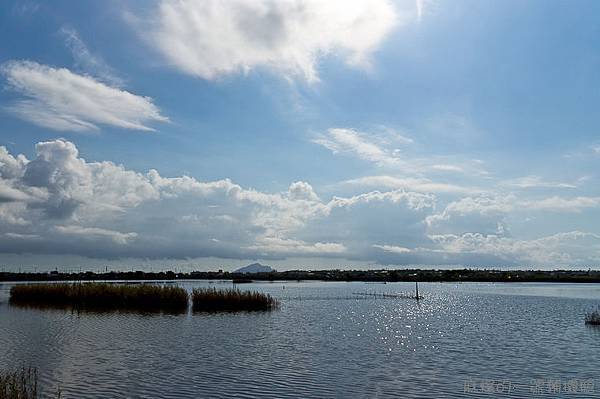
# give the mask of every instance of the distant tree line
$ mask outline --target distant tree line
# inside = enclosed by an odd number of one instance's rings
[[[446,269],[440,270],[418,269],[376,270],[295,270],[287,271],[249,274],[221,271],[197,271],[186,273],[178,273],[171,271],[156,272],[134,271],[118,272],[114,271],[106,272],[72,272],[24,273],[0,272],[0,281],[67,281],[128,280],[187,280],[191,279],[214,280],[231,280],[235,282],[288,280],[356,281],[375,282],[399,282],[403,281],[444,282],[561,282],[588,283],[600,283],[600,270],[515,270],[469,269]]]

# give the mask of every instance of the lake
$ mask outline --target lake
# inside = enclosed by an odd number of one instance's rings
[[[268,292],[282,301],[281,310],[264,313],[230,313],[173,315],[124,313],[75,313],[63,310],[43,310],[19,308],[8,304],[9,284],[0,284],[0,369],[12,369],[22,366],[38,367],[40,385],[47,394],[60,388],[63,398],[198,398],[260,397],[279,398],[356,398],[491,397],[600,397],[600,328],[584,325],[584,313],[600,304],[600,284],[454,283],[419,283],[422,301],[412,299],[357,297],[356,292],[396,293],[414,291],[413,283],[378,284],[351,282],[257,282],[238,287]],[[230,287],[231,282],[184,281],[177,283],[188,289],[201,286]]]

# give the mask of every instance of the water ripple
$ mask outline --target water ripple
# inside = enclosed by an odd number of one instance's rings
[[[0,284],[0,366],[4,368],[30,365],[38,367],[41,387],[50,394],[60,388],[63,398],[192,398],[201,397],[280,398],[317,397],[322,398],[465,397],[464,384],[469,379],[508,379],[521,387],[505,397],[528,397],[531,380],[544,378],[577,379],[597,379],[596,361],[600,354],[600,330],[583,326],[581,314],[600,300],[600,296],[589,297],[596,287],[586,286],[586,295],[566,295],[554,286],[522,286],[524,293],[511,286],[455,284],[423,284],[421,289],[427,298],[419,302],[406,299],[354,298],[352,292],[373,290],[373,286],[359,283],[255,283],[247,287],[267,291],[284,302],[281,311],[262,313],[147,315],[116,313],[72,313],[67,311],[14,308],[6,304],[7,286]],[[410,290],[411,284],[377,285],[379,292],[394,293]],[[207,283],[183,282],[187,289]]]

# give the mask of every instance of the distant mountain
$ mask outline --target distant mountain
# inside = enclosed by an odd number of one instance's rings
[[[233,272],[236,273],[265,273],[277,271],[269,266],[263,265],[259,263],[254,263],[238,269]]]

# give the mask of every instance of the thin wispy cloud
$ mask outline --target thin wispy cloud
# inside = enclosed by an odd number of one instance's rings
[[[437,0],[415,0],[414,7],[416,15],[416,19],[418,23],[422,23],[423,19],[435,13],[438,7]]]
[[[354,156],[366,161],[372,162],[381,166],[399,166],[404,162],[396,154],[393,150],[386,149],[378,143],[369,138],[367,134],[353,129],[343,128],[329,128],[326,133],[313,139],[312,141],[330,150],[335,154],[346,154],[350,156]]]
[[[562,182],[550,181],[544,180],[541,176],[529,175],[518,178],[506,180],[501,183],[503,185],[508,187],[512,187],[525,189],[540,188],[544,188],[571,189],[578,188],[576,184]]]
[[[423,16],[424,0],[415,0],[415,5],[416,9],[417,17],[418,22],[421,22]]]
[[[426,178],[414,178],[398,177],[386,175],[376,175],[372,176],[366,176],[347,180],[340,183],[342,185],[353,186],[367,188],[404,189],[413,191],[428,193],[472,194],[481,193],[483,189],[479,188],[448,183],[437,182]]]
[[[384,245],[375,244],[371,246],[374,248],[380,249],[384,251],[398,254],[409,253],[411,252],[411,249],[399,246],[385,245]]]
[[[7,111],[24,120],[53,130],[79,132],[99,130],[102,125],[132,130],[153,131],[152,122],[167,122],[168,118],[162,115],[159,109],[150,98],[136,95],[130,92],[107,85],[88,76],[78,75],[65,68],[56,68],[30,61],[12,61],[2,65],[0,70],[5,79],[10,90],[21,95],[21,99],[5,107]]]
[[[38,12],[40,8],[40,4],[37,2],[26,0],[17,3],[13,5],[12,10],[12,14],[21,17],[25,17],[34,15]]]
[[[65,40],[65,44],[72,54],[76,68],[107,84],[119,87],[124,85],[124,80],[117,76],[114,70],[105,62],[101,56],[92,53],[80,37],[76,30],[67,26],[63,26],[59,32]]]
[[[428,157],[417,156],[411,148],[414,143],[413,139],[399,134],[393,130],[387,129],[380,129],[374,132],[365,132],[350,128],[336,128],[327,129],[324,133],[314,136],[311,141],[331,151],[334,155],[354,158],[371,163],[380,168],[399,171],[412,176],[423,176],[429,174],[457,174],[479,176],[486,176],[487,172],[479,160],[455,160],[445,157],[432,155]]]

